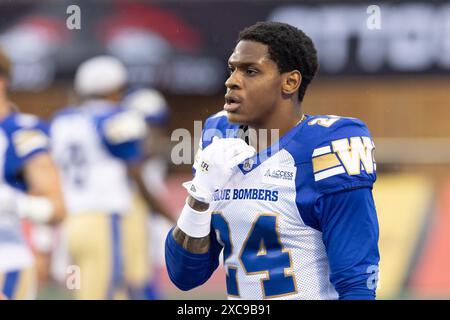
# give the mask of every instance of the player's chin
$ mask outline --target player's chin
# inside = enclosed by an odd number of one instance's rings
[[[230,123],[245,125],[249,124],[249,120],[247,116],[236,112],[227,112],[227,118]]]

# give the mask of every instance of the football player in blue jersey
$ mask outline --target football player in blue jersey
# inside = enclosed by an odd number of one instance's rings
[[[11,65],[7,56],[0,51],[0,167],[1,171],[0,180],[0,297],[11,299],[34,299],[36,295],[36,283],[35,260],[26,242],[22,229],[21,218],[27,219],[35,223],[44,224],[53,224],[62,221],[65,215],[63,199],[57,168],[50,156],[49,149],[49,139],[47,135],[47,126],[35,116],[18,112],[16,108],[8,98],[7,91],[11,73]]]
[[[219,255],[223,250],[223,261],[226,272],[227,295],[231,299],[375,299],[379,260],[377,215],[372,195],[372,186],[376,179],[376,166],[373,155],[374,144],[366,125],[358,119],[333,116],[319,116],[305,115],[302,110],[302,103],[307,89],[318,69],[317,53],[312,40],[300,30],[290,25],[274,22],[260,22],[242,31],[228,62],[230,74],[225,83],[227,90],[223,111],[207,119],[194,165],[195,177],[184,185],[189,194],[176,226],[167,235],[165,248],[166,262],[170,279],[180,289],[189,290],[206,282],[219,264]],[[251,130],[275,130],[280,134],[271,140],[267,149],[251,135],[245,134]]]

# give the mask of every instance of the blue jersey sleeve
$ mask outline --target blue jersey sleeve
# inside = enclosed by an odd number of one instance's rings
[[[35,116],[26,114],[12,113],[3,121],[2,126],[7,134],[8,144],[5,157],[5,169],[4,173],[6,181],[12,186],[26,191],[26,185],[22,175],[22,171],[28,161],[37,154],[49,152],[49,139],[48,134],[49,130],[47,124]]]
[[[331,271],[330,280],[339,294],[339,299],[374,299],[378,275],[379,254],[378,245],[379,231],[376,210],[370,188],[361,188],[354,190],[346,190],[321,197],[316,203],[315,211],[322,233],[323,241],[325,245]]]
[[[330,117],[326,118],[316,118],[309,122],[308,125],[317,126],[322,126],[311,154],[311,162],[313,174],[314,186],[318,194],[325,194],[347,189],[352,189],[356,187],[371,187],[376,179],[376,166],[374,156],[375,146],[369,131],[363,122],[357,119],[351,118]]]
[[[97,125],[100,135],[105,146],[112,155],[120,159],[127,161],[133,161],[140,160],[142,156],[142,142],[146,133],[146,125],[144,119],[134,112],[130,111],[119,110],[103,116],[97,119]]]
[[[187,291],[201,285],[206,282],[217,268],[219,264],[219,257],[222,247],[216,239],[214,231],[210,233],[210,248],[208,252],[203,254],[195,254],[186,250],[174,240],[172,233],[173,229],[167,234],[165,248],[165,257],[166,265],[170,279],[179,289]]]
[[[290,146],[291,153],[295,155],[296,150],[308,150],[298,154],[296,161],[297,171],[296,179],[297,193],[296,201],[303,220],[307,225],[320,230],[314,211],[314,207],[318,199],[327,194],[332,194],[340,191],[361,188],[372,188],[376,178],[376,165],[374,157],[374,144],[368,129],[363,122],[357,119],[332,116],[316,116],[309,119],[305,127],[303,140]]]
[[[321,232],[329,260],[331,271],[331,281],[338,292],[341,299],[373,299],[376,292],[369,283],[376,276],[372,273],[377,270],[379,257],[378,246],[378,225],[375,207],[372,196],[372,188],[376,178],[376,165],[374,157],[374,144],[368,129],[363,122],[357,119],[332,116],[316,116],[308,119],[303,130],[303,139],[298,139],[290,148],[292,154],[296,155],[297,174],[296,179],[297,192],[296,201],[302,221],[307,225]],[[306,150],[303,154],[295,150]]]

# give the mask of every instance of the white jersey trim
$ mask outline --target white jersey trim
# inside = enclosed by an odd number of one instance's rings
[[[339,166],[334,168],[322,171],[316,174],[314,174],[315,181],[319,181],[326,178],[336,175],[341,174],[346,172],[343,166]]]
[[[329,153],[331,153],[331,149],[330,146],[327,146],[323,147],[314,149],[314,151],[312,155],[312,157],[314,157],[322,155]]]

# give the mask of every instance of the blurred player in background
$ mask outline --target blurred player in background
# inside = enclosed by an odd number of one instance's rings
[[[379,263],[377,215],[372,195],[372,188],[376,175],[372,152],[374,147],[369,131],[359,119],[331,116],[311,116],[302,114],[301,104],[308,85],[315,76],[318,66],[316,50],[310,38],[296,28],[286,24],[271,22],[262,22],[243,30],[228,62],[230,75],[225,83],[226,89],[224,111],[209,118],[205,124],[200,153],[196,158],[194,179],[185,185],[189,195],[176,227],[168,234],[166,244],[166,262],[171,280],[181,289],[188,290],[206,282],[219,264],[219,255],[222,250],[227,274],[227,293],[230,298],[243,299],[375,299],[376,284],[373,279]],[[258,130],[279,129],[279,139],[274,139],[267,150],[263,150],[264,143],[244,134],[248,144],[239,138],[248,128]],[[210,135],[211,129],[228,138],[215,139]]]
[[[22,228],[21,217],[39,224],[52,224],[60,222],[65,217],[65,212],[58,171],[49,154],[49,140],[47,134],[47,127],[35,116],[19,113],[7,96],[7,91],[11,72],[11,65],[5,54],[0,51],[0,159],[2,174],[0,180],[0,292],[9,299],[34,299],[36,294],[36,276],[34,266],[35,262],[32,253],[25,240]]]
[[[67,108],[58,113],[52,122],[50,131],[54,156],[62,172],[64,194],[69,214],[66,227],[69,254],[74,264],[79,265],[81,272],[81,288],[75,291],[75,298],[80,299],[111,299],[117,297],[126,297],[127,293],[133,298],[139,298],[138,293],[143,290],[134,286],[140,286],[143,279],[147,280],[149,271],[146,246],[146,223],[132,223],[133,228],[124,227],[127,220],[123,217],[135,210],[145,210],[141,204],[133,200],[133,185],[140,193],[143,200],[163,214],[171,215],[146,188],[141,176],[142,144],[146,134],[146,125],[144,119],[135,112],[123,109],[120,105],[127,82],[127,71],[119,60],[108,56],[100,56],[88,60],[79,66],[75,78],[75,90],[83,100],[80,106]]]
[[[141,88],[134,91],[125,97],[123,104],[125,108],[135,111],[143,117],[147,124],[147,135],[144,142],[144,147],[143,179],[147,187],[156,197],[160,198],[166,196],[168,191],[165,182],[168,169],[168,159],[170,152],[170,141],[168,137],[168,131],[167,127],[170,115],[168,104],[163,95],[155,89],[147,88]],[[154,212],[146,216],[148,229],[148,244],[150,264],[153,271],[146,285],[145,296],[148,299],[162,299],[162,294],[158,289],[158,270],[165,266],[164,261],[164,244],[165,236],[175,221]]]

